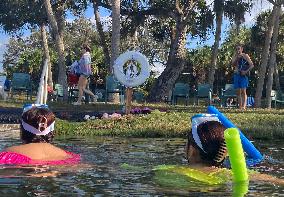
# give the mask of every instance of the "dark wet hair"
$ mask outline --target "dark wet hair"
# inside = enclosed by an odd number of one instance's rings
[[[88,52],[91,52],[91,49],[89,45],[87,44],[83,44],[82,47],[83,48]]]
[[[49,126],[54,122],[55,118],[55,116],[52,111],[51,111],[47,108],[40,108],[34,107],[29,110],[23,113],[22,116],[22,120],[35,128],[38,128],[38,125],[44,121],[47,120],[47,126]],[[44,142],[51,143],[54,137],[54,131],[49,132],[47,135],[36,135],[28,131],[23,128],[22,124],[20,124],[21,135],[21,139],[24,143],[28,144],[29,143],[35,143]]]
[[[203,147],[204,151],[199,147],[198,146],[193,139],[192,132],[188,135],[189,137],[189,142],[187,142],[199,150],[201,158],[204,162],[211,165],[218,166],[222,165],[223,161],[225,157],[221,159],[221,161],[216,162],[216,158],[219,157],[220,151],[225,146],[224,133],[225,129],[224,125],[217,121],[208,121],[201,123],[197,128],[197,132],[198,134]]]
[[[238,43],[234,46],[238,47],[242,47],[243,49],[244,45],[245,44],[239,43]]]
[[[238,44],[236,44],[235,47],[237,49],[239,47],[243,49],[244,49],[244,45],[240,43]]]

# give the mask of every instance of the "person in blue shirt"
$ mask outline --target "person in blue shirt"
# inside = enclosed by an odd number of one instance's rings
[[[79,93],[77,102],[73,103],[75,105],[81,105],[81,103],[82,97],[84,92],[88,94],[92,97],[95,102],[96,100],[96,96],[88,89],[86,89],[88,82],[89,77],[92,75],[91,64],[91,53],[90,55],[91,49],[88,45],[84,44],[83,44],[82,48],[82,52],[83,54],[80,60],[79,59],[79,64],[78,71],[80,75],[78,83]]]
[[[234,67],[234,88],[236,89],[237,93],[238,105],[240,109],[244,109],[244,111],[246,107],[247,95],[246,90],[249,84],[248,76],[249,72],[254,66],[248,54],[244,53],[243,52],[243,46],[241,45],[237,45],[236,49],[236,53],[232,59],[232,63]]]

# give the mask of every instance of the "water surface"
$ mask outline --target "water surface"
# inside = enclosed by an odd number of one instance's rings
[[[0,196],[232,196],[232,189],[233,187],[231,183],[215,186],[196,184],[189,185],[187,189],[181,189],[174,186],[170,187],[164,187],[157,184],[153,178],[153,167],[162,164],[186,164],[184,157],[184,149],[185,139],[177,138],[170,139],[156,138],[121,138],[101,137],[85,138],[75,137],[56,138],[55,144],[67,150],[81,154],[83,161],[81,165],[56,167],[46,166],[19,166],[15,167],[11,166],[0,166]],[[284,179],[284,173],[283,156],[284,150],[282,142],[280,141],[257,141],[253,142],[264,154],[269,156],[269,159],[255,169],[259,171]],[[268,182],[250,182],[249,186],[247,196],[282,196],[284,193],[284,186],[275,185]],[[19,139],[19,133],[16,129],[11,131],[0,132],[0,151],[9,146],[20,144]],[[121,167],[122,164],[128,164],[137,168],[131,170],[127,170]],[[43,173],[47,173],[46,177],[36,177]]]

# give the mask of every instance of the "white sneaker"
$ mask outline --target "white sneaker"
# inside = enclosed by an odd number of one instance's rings
[[[97,102],[98,98],[98,96],[96,94],[93,98],[93,102]]]
[[[89,101],[89,104],[96,104],[97,102],[97,100],[98,98],[96,94],[92,99],[92,101]]]
[[[74,102],[73,105],[81,105],[81,102]]]

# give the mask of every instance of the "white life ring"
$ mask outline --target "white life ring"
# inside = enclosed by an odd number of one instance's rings
[[[113,70],[114,68],[114,74],[117,79],[119,82],[127,87],[135,87],[140,85],[143,84],[150,75],[150,67],[146,57],[142,54],[140,52],[134,51],[128,51],[122,54],[115,60]],[[138,62],[141,66],[141,69],[139,74],[137,68],[134,64],[129,64],[125,73],[125,70],[124,65],[128,60],[133,60]],[[131,69],[130,71],[130,67],[131,65]]]

